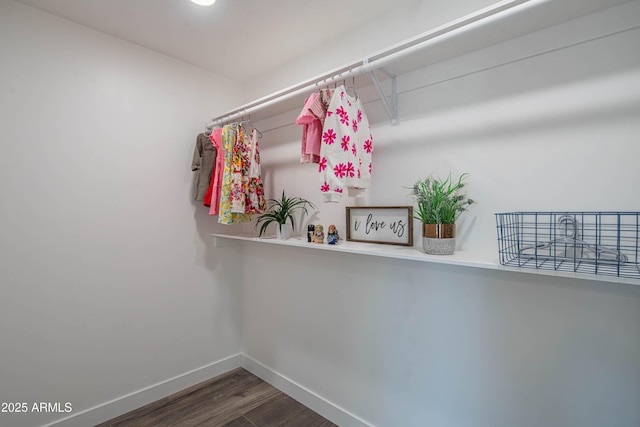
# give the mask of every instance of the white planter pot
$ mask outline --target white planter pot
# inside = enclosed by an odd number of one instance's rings
[[[280,240],[286,240],[290,238],[290,225],[287,223],[283,224],[276,224],[276,238]]]

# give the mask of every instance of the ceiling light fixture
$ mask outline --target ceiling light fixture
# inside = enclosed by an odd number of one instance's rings
[[[215,3],[216,0],[190,0],[194,3],[203,6],[209,6]]]

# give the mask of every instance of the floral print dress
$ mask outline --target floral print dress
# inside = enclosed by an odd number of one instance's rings
[[[232,224],[242,222],[247,222],[251,220],[251,215],[243,213],[235,213],[232,209],[233,205],[232,200],[232,191],[234,180],[234,173],[235,169],[234,160],[234,149],[236,146],[237,126],[227,125],[222,129],[222,144],[225,155],[224,164],[224,168],[220,192],[220,200],[219,207],[218,222],[224,224]]]
[[[236,128],[236,137],[233,145],[232,164],[231,187],[231,211],[234,213],[246,213],[246,197],[248,185],[249,155],[249,142],[245,137],[244,129],[240,124]]]
[[[322,176],[321,192],[325,202],[339,202],[345,190],[348,190],[350,196],[359,196],[368,186],[370,182],[372,167],[373,140],[366,115],[359,99],[348,94],[342,85],[335,90],[328,108],[323,128],[320,156],[319,171]]]
[[[262,213],[266,208],[263,185],[261,174],[260,157],[258,143],[258,131],[254,128],[249,139],[249,156],[248,177],[246,181],[247,185],[245,191],[245,213],[252,214]]]

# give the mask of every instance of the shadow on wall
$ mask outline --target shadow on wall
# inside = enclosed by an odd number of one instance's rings
[[[397,128],[383,126],[375,129],[377,143],[376,148],[378,153],[387,149],[397,149],[399,145],[428,144],[432,146],[441,144],[448,145],[453,142],[460,143],[476,143],[479,137],[507,141],[513,136],[537,132],[543,128],[546,132],[553,130],[571,129],[584,124],[603,123],[629,118],[637,117],[640,110],[640,97],[629,87],[640,87],[640,73],[626,73],[577,83],[558,89],[552,89],[486,101],[481,104],[463,104],[450,109],[423,115],[418,106],[407,112],[413,119],[406,118],[402,125],[401,139],[394,135]],[[403,94],[405,103],[417,105],[418,99],[425,96],[415,93]]]
[[[208,270],[212,272],[221,272],[228,271],[229,263],[232,260],[238,261],[240,258],[240,252],[239,248],[234,246],[216,247],[216,240],[211,233],[219,233],[240,234],[243,229],[242,224],[236,224],[230,225],[218,224],[218,215],[209,215],[209,207],[204,206],[203,202],[196,200],[196,185],[198,172],[193,172],[191,180],[190,202],[193,207],[193,215],[196,226],[197,234],[194,238],[194,244],[203,249],[198,251],[197,259],[193,263],[203,266]],[[229,280],[223,280],[223,283],[229,283]]]

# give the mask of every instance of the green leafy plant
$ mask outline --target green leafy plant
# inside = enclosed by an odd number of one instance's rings
[[[279,228],[288,221],[290,222],[293,230],[295,230],[294,219],[294,215],[296,211],[300,210],[308,214],[307,206],[308,207],[316,208],[313,204],[305,199],[298,197],[287,197],[283,189],[282,195],[280,199],[270,199],[266,201],[266,212],[260,215],[256,222],[256,227],[260,226],[259,236],[262,236],[269,224],[276,222]]]
[[[466,210],[474,201],[466,197],[462,190],[465,184],[463,182],[468,175],[467,173],[463,173],[457,181],[452,179],[450,174],[446,179],[435,178],[431,177],[416,181],[412,188],[412,197],[416,200],[418,209],[413,216],[424,224],[455,224],[460,214]]]

